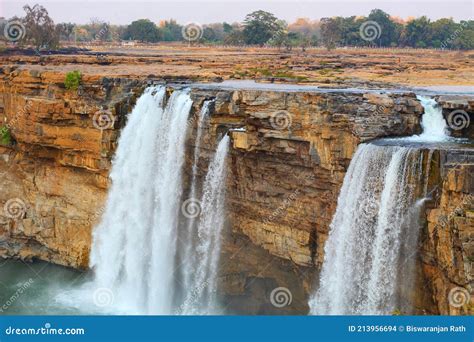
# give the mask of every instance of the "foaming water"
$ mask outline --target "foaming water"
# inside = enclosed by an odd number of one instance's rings
[[[415,205],[423,187],[418,187],[423,181],[422,173],[423,153],[419,150],[410,148],[393,146],[379,146],[371,144],[361,144],[357,150],[346,174],[338,201],[337,209],[330,227],[330,233],[325,246],[325,256],[320,277],[320,286],[309,302],[312,314],[389,314],[398,309],[409,310],[400,295],[399,291],[412,270],[411,264],[414,259],[413,252],[416,246],[419,226],[418,221],[421,205]]]
[[[114,294],[116,304],[128,312],[163,314],[171,313],[174,293],[173,275],[176,250],[176,229],[182,191],[182,168],[184,161],[187,120],[192,104],[188,90],[173,92],[165,108],[163,106],[165,87],[151,87],[141,96],[129,117],[129,121],[122,132],[111,172],[112,186],[109,192],[105,213],[100,224],[94,231],[90,265],[95,271],[95,287],[110,289]]]
[[[421,96],[418,95],[417,97],[424,109],[421,125],[423,130],[422,134],[410,136],[411,137],[395,138],[398,140],[416,142],[443,142],[449,140],[447,125],[442,113],[442,109],[435,100],[429,97]]]
[[[203,103],[197,123],[197,128],[194,151],[193,152],[193,163],[191,173],[190,189],[188,199],[192,201],[196,200],[199,192],[197,179],[198,167],[200,156],[203,130],[209,114],[209,109],[212,99]],[[186,229],[183,230],[181,245],[182,253],[182,262],[189,261],[193,254],[193,250],[196,248],[194,234],[198,220],[197,215],[189,215],[186,224]],[[194,271],[188,267],[186,267],[186,263],[180,268],[182,287],[186,289],[191,287]]]
[[[225,164],[229,146],[229,136],[225,135],[221,140],[211,163],[204,183],[201,201],[201,213],[198,225],[193,237],[186,243],[191,244],[194,240],[196,247],[190,257],[185,264],[186,273],[190,275],[190,281],[185,290],[185,298],[179,313],[188,314],[215,314],[219,312],[219,304],[217,298],[217,278],[221,247],[222,232],[225,221],[225,192],[226,170]]]
[[[203,185],[199,187],[198,166],[203,131],[211,102],[205,102],[198,118],[189,196],[200,198],[201,214],[188,220],[183,215],[183,174],[189,114],[192,106],[189,90],[175,90],[164,107],[166,88],[158,86],[147,88],[136,104],[120,137],[111,173],[112,185],[109,192],[104,215],[100,224],[94,230],[90,265],[94,272],[93,280],[79,287],[64,291],[54,298],[65,306],[80,308],[89,313],[126,314],[217,314],[219,305],[216,294],[222,230],[225,218],[225,198],[226,158],[229,146],[229,139],[227,135],[222,138],[210,163]]]

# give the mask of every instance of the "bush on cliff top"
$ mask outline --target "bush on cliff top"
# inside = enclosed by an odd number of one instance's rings
[[[75,71],[69,72],[66,75],[65,81],[64,82],[66,89],[71,90],[77,90],[81,82],[82,76],[80,72],[76,70]]]

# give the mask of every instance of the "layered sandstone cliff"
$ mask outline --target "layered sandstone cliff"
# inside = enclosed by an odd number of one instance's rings
[[[189,150],[194,146],[196,123],[195,117],[205,99],[215,99],[209,124],[206,128],[199,171],[201,177],[206,173],[206,161],[213,153],[217,136],[230,129],[233,143],[229,166],[228,189],[228,234],[223,253],[221,282],[229,303],[253,303],[251,309],[242,304],[242,312],[266,312],[268,291],[276,286],[286,286],[292,290],[295,302],[284,313],[307,313],[307,296],[323,257],[323,248],[343,177],[358,143],[386,136],[419,134],[422,109],[414,94],[386,94],[346,92],[286,92],[255,90],[228,90],[210,89],[197,86],[191,92],[194,104],[190,119]],[[111,79],[85,75],[79,92],[64,89],[64,73],[27,70],[3,67],[0,81],[0,120],[10,128],[15,143],[1,147],[0,171],[3,179],[0,195],[0,204],[5,207],[14,200],[19,203],[20,215],[13,212],[2,216],[0,224],[0,254],[6,257],[37,258],[72,267],[87,268],[92,228],[100,218],[108,186],[108,175],[119,132],[134,101],[146,85],[145,81],[122,78]],[[419,312],[448,313],[451,309],[446,304],[446,292],[452,285],[467,286],[472,282],[472,214],[472,204],[459,215],[451,217],[444,237],[432,232],[438,215],[446,215],[461,202],[466,194],[472,194],[472,159],[462,163],[456,172],[440,178],[440,191],[428,214],[427,239],[423,240],[422,258],[423,276],[430,281],[429,292],[420,304]],[[450,166],[440,160],[434,170]],[[457,264],[449,266],[454,256]]]

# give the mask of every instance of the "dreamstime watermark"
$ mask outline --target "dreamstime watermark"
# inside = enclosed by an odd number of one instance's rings
[[[13,219],[18,219],[22,218],[25,214],[27,209],[27,207],[25,203],[22,199],[18,198],[14,198],[7,200],[7,201],[4,206],[4,213],[6,217]]]
[[[441,216],[438,220],[438,221],[443,228],[448,224],[451,219],[458,215],[461,215],[463,211],[463,207],[470,204],[474,201],[474,196],[470,194],[464,198],[460,205],[459,205],[450,212],[448,216]]]
[[[189,42],[192,42],[197,41],[202,38],[203,34],[203,29],[201,25],[193,22],[194,23],[189,23],[182,27],[182,35],[183,39]]]
[[[370,20],[363,23],[362,23],[359,29],[359,33],[361,38],[366,41],[368,42],[372,42],[376,39],[380,38],[382,30],[381,26],[375,21]]]
[[[193,288],[184,301],[175,312],[180,315],[191,314],[203,314],[199,312],[199,307],[197,302],[201,297],[204,291],[210,286],[209,280],[205,280],[205,281],[201,283],[197,286]],[[217,291],[212,287],[210,293],[214,293]]]
[[[12,296],[10,296],[7,300],[0,308],[0,312],[3,312],[7,310],[15,301],[19,299],[19,298],[34,282],[35,281],[31,278],[30,278],[17,289]]]
[[[273,289],[270,295],[270,301],[272,305],[278,308],[280,308],[291,305],[292,301],[292,294],[290,290],[288,288],[284,287],[278,287],[274,289]]]
[[[53,328],[50,323],[44,323],[44,327],[36,328],[17,328],[10,326],[5,329],[5,334],[8,335],[85,335],[85,328]]]
[[[103,39],[106,34],[108,33],[109,29],[108,25],[107,24],[103,24],[101,29],[99,31],[95,36],[94,39],[95,41],[99,41]]]
[[[450,305],[456,308],[462,307],[463,306],[468,303],[469,303],[471,296],[468,290],[462,287],[453,287],[449,292],[448,297],[448,301]]]
[[[20,40],[25,37],[26,31],[26,29],[24,25],[21,21],[17,20],[11,20],[6,23],[4,27],[4,36],[7,40],[12,42],[16,42]]]
[[[360,207],[367,217],[373,217],[377,215],[378,215],[379,209],[379,205],[377,201],[372,197],[368,197],[361,201],[359,205],[360,205]]]
[[[193,198],[189,198],[184,201],[181,206],[181,211],[183,215],[187,218],[195,218],[199,216],[200,216],[202,209],[202,204],[200,200]]]
[[[468,22],[466,21],[462,21],[460,24],[461,27],[457,29],[445,40],[441,43],[441,49],[444,50],[457,38],[459,37],[459,36],[468,25]]]
[[[26,102],[24,106],[19,110],[9,122],[5,122],[5,126],[10,130],[15,126],[18,121],[20,116],[25,116],[30,110],[32,106],[32,101],[30,100],[26,100]]]
[[[114,294],[112,290],[111,289],[102,287],[103,288],[98,288],[94,291],[93,296],[93,301],[96,306],[100,307],[104,307],[112,305],[114,301]]]
[[[452,111],[448,116],[447,121],[447,122],[450,128],[454,130],[461,130],[468,127],[470,124],[470,119],[469,114],[465,111],[460,109]]]
[[[93,115],[93,126],[100,130],[104,130],[113,128],[116,119],[114,115],[109,111],[105,110],[100,110]]]
[[[278,130],[282,130],[291,128],[292,122],[292,114],[287,111],[283,110],[281,110],[275,112],[271,114],[270,119],[270,124],[272,128]]]
[[[286,212],[293,202],[297,200],[297,199],[300,195],[301,191],[300,189],[297,189],[291,193],[288,197],[283,200],[281,205],[271,213],[271,215],[265,218],[263,221],[265,224],[269,224],[270,222],[274,221],[280,216]],[[303,178],[310,181],[314,180],[314,175],[310,175]]]

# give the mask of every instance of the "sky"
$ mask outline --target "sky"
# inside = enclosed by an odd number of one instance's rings
[[[81,24],[89,23],[91,18],[97,18],[112,24],[128,24],[134,20],[145,18],[155,22],[166,19],[175,19],[182,24],[192,22],[203,24],[218,22],[241,22],[248,13],[259,9],[271,12],[281,19],[285,20],[290,23],[301,17],[313,19],[335,16],[368,15],[371,9],[378,8],[392,15],[405,18],[425,15],[434,20],[444,17],[451,17],[456,21],[474,19],[474,0],[380,0],[376,1],[356,0],[331,1],[325,0],[284,1],[278,0],[222,0],[218,1],[162,0],[132,1],[116,0],[84,0],[78,1],[38,0],[34,1],[24,0],[0,0],[0,17],[24,16],[24,12],[22,8],[26,3],[31,6],[37,3],[43,5],[56,23],[63,22],[71,22]]]

